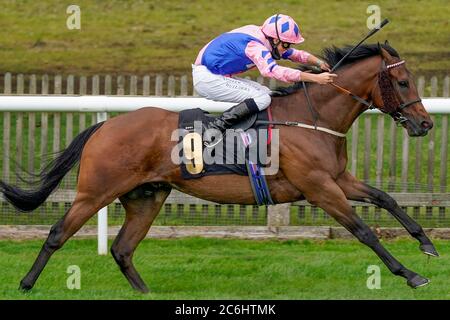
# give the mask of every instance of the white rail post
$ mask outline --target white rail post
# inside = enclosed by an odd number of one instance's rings
[[[100,113],[109,112],[127,112],[136,110],[143,107],[153,106],[176,112],[192,108],[201,108],[209,112],[222,112],[233,106],[233,103],[212,101],[204,98],[186,97],[177,97],[119,96],[88,96],[84,95],[76,96],[61,96],[55,95],[51,96],[41,95],[0,95],[0,111],[5,112],[15,111],[22,112],[86,112],[96,112]],[[450,114],[450,98],[424,98],[422,101],[428,113],[439,114]],[[365,113],[380,113],[380,110],[370,110]]]
[[[107,255],[108,249],[108,212],[107,207],[103,207],[98,213],[98,255]],[[97,112],[97,123],[107,120],[107,112]]]

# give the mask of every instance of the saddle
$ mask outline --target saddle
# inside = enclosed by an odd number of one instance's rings
[[[178,125],[179,133],[179,138],[178,142],[181,172],[184,179],[195,179],[210,175],[236,174],[245,176],[249,176],[257,204],[269,204],[273,203],[265,180],[263,168],[267,163],[267,152],[259,152],[262,147],[269,149],[271,136],[271,125],[259,123],[259,121],[266,121],[271,120],[270,108],[253,115],[234,125],[231,129],[226,131],[222,141],[212,148],[205,147],[203,143],[203,135],[208,123],[214,120],[215,116],[199,108],[180,111]]]

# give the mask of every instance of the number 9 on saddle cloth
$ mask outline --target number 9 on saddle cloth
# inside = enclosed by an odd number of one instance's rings
[[[201,109],[197,108],[179,112],[178,133],[178,154],[180,158],[180,165],[183,179],[195,179],[210,175],[235,174],[248,176],[252,187],[257,205],[273,204],[264,174],[264,169],[270,162],[270,145],[272,134],[271,125],[257,123],[261,121],[271,121],[271,113],[269,108],[238,124],[226,132],[222,141],[212,148],[205,148],[202,139],[206,127],[206,123],[213,120],[215,117]]]

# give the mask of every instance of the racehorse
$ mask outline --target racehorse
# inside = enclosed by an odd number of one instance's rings
[[[274,203],[292,202],[304,199],[325,211],[349,231],[361,242],[373,250],[393,274],[406,278],[409,286],[416,288],[427,284],[429,280],[406,268],[385,249],[372,231],[357,215],[348,200],[369,202],[390,212],[420,244],[421,251],[427,255],[438,256],[433,244],[418,224],[402,210],[391,196],[358,180],[347,171],[346,134],[356,118],[371,106],[391,116],[408,131],[409,136],[425,136],[433,124],[418,96],[413,77],[395,49],[386,43],[359,46],[336,71],[338,85],[332,86],[312,84],[307,87],[318,116],[316,125],[301,85],[295,84],[286,91],[290,94],[272,98],[271,108],[274,121],[294,121],[317,126],[344,134],[338,135],[318,130],[282,125],[274,125],[279,131],[279,169],[277,174],[266,177]],[[50,257],[99,210],[119,198],[126,211],[125,221],[111,248],[112,255],[133,288],[142,292],[148,292],[148,288],[133,265],[132,259],[134,251],[147,232],[172,188],[196,197],[220,203],[255,204],[250,182],[247,177],[233,174],[186,180],[181,177],[180,166],[171,162],[171,151],[177,143],[169,138],[178,125],[178,114],[155,107],[147,107],[111,119],[91,127],[78,135],[67,148],[42,170],[38,178],[39,187],[33,190],[23,190],[0,181],[0,190],[8,201],[21,211],[31,211],[41,205],[56,188],[66,173],[79,162],[79,168],[76,197],[70,209],[52,228],[30,271],[20,282],[20,290],[31,290]],[[349,51],[349,47],[334,48],[324,50],[324,59],[332,66]]]

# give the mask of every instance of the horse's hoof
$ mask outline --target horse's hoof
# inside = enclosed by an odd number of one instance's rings
[[[435,248],[433,244],[421,244],[420,247],[420,249],[424,254],[435,257],[439,257],[439,255]]]
[[[421,276],[417,274],[406,282],[411,287],[415,289],[421,287],[422,287],[430,283],[430,280]]]
[[[147,288],[143,289],[138,289],[137,291],[142,294],[149,294],[150,292],[151,291]]]
[[[135,290],[140,293],[145,294],[150,293],[150,290],[146,287],[148,286],[144,285],[142,286],[138,286],[134,287]]]
[[[31,290],[33,286],[25,283],[23,282],[21,282],[18,289],[23,292],[25,293],[30,291]]]

